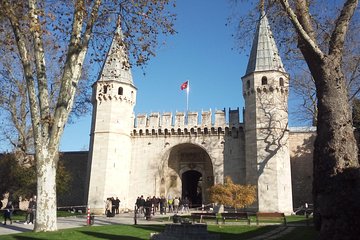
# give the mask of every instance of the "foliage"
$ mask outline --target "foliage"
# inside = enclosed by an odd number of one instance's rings
[[[16,158],[15,154],[6,154],[0,156],[0,194],[3,194],[9,191],[11,199],[16,201],[20,197],[24,198],[28,198],[36,194],[36,168],[34,164],[30,164],[24,165],[19,163]],[[60,160],[59,165],[57,172],[57,193],[60,194],[67,192],[70,188],[69,184],[72,178],[70,174],[66,169]]]
[[[209,189],[210,201],[213,202],[229,206],[236,208],[243,208],[250,205],[256,201],[256,187],[251,185],[242,185],[233,183],[233,182],[229,176],[226,176],[224,184],[216,184]]]

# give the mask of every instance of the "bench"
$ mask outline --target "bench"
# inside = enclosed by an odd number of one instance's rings
[[[218,224],[218,219],[215,213],[191,213],[191,217],[193,222],[195,222],[195,220],[199,220],[200,223],[202,223],[202,220],[207,219],[215,219],[217,224]]]
[[[221,213],[222,220],[225,225],[225,221],[228,219],[242,220],[246,220],[249,226],[250,224],[250,219],[248,215],[248,213],[244,212],[236,212],[232,213]]]
[[[272,212],[257,212],[256,215],[256,219],[257,225],[259,225],[259,221],[262,220],[268,220],[273,221],[275,220],[280,221],[284,223],[284,225],[287,225],[286,218],[284,213]]]

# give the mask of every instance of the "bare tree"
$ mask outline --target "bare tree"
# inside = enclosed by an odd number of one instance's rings
[[[349,33],[346,39],[344,47],[344,56],[342,60],[342,67],[346,80],[346,86],[348,90],[348,100],[353,108],[353,100],[360,97],[360,54],[359,52],[360,48],[359,27],[360,21],[356,24],[350,24]],[[309,71],[306,67],[304,68],[296,68],[291,84],[292,91],[301,101],[296,109],[298,109],[292,113],[301,121],[310,121],[313,127],[317,125],[317,102],[315,82]],[[323,40],[323,44],[327,44],[327,41]],[[316,34],[322,36],[324,35]]]
[[[290,59],[295,56],[296,49],[300,50],[315,84],[317,101],[317,135],[314,148],[313,177],[313,192],[315,212],[314,217],[316,229],[320,231],[320,239],[356,239],[360,232],[358,226],[360,222],[360,208],[358,203],[360,199],[360,177],[357,144],[354,135],[352,120],[351,107],[349,101],[349,89],[348,84],[351,80],[345,72],[344,60],[348,56],[345,47],[349,28],[354,21],[359,21],[358,16],[353,17],[358,7],[358,0],[331,1],[289,0],[260,0],[260,7],[265,10],[271,19],[270,23],[277,25],[273,29],[280,29],[277,33],[278,43],[282,49],[286,49],[285,56]]]
[[[71,1],[35,0],[22,1],[2,0],[0,4],[0,19],[1,49],[13,53],[13,57],[18,58],[21,66],[17,70],[21,70],[25,80],[29,102],[28,106],[31,117],[31,121],[37,171],[37,218],[34,231],[57,231],[56,208],[56,186],[55,182],[58,159],[58,151],[60,139],[75,101],[75,95],[85,65],[92,64],[92,69],[103,62],[110,41],[113,37],[116,28],[121,24],[126,39],[121,40],[123,46],[132,57],[132,62],[139,65],[143,64],[153,55],[157,45],[158,35],[162,33],[174,33],[173,26],[174,16],[168,12],[170,1],[166,0],[156,0],[152,1],[140,0],[136,1],[118,0]],[[47,70],[50,62],[58,65],[58,71],[53,73]],[[46,52],[49,43],[57,55],[51,55]],[[58,85],[51,85],[57,81]]]
[[[295,93],[300,102],[296,108],[292,112],[300,121],[305,122],[311,122],[311,126],[316,126],[317,122],[317,101],[315,84],[310,72],[305,70],[299,73],[292,78],[291,87],[293,93]]]
[[[346,78],[343,72],[342,65],[344,53],[344,44],[351,19],[358,5],[358,0],[347,0],[332,23],[332,30],[329,35],[327,47],[321,47],[318,36],[314,28],[316,21],[311,12],[312,3],[305,0],[297,0],[291,3],[286,0],[277,1],[286,13],[296,31],[297,44],[309,68],[315,83],[318,102],[317,133],[314,152],[314,174],[313,188],[315,212],[314,217],[316,227],[320,232],[320,239],[356,239],[360,229],[352,227],[359,224],[360,209],[358,203],[360,195],[359,190],[360,177],[359,170],[358,151],[352,124],[351,108],[348,99],[348,89],[346,85]]]
[[[27,95],[26,83],[21,71],[15,72],[20,64],[18,60],[4,54],[2,56],[3,68],[0,72],[0,82],[2,87],[0,90],[0,111],[2,115],[7,121],[0,123],[1,134],[6,138],[0,142],[9,143],[12,148],[12,151],[16,153],[18,162],[21,163],[29,163],[27,156],[34,152],[34,145],[30,115],[29,102]],[[88,69],[85,65],[78,85],[74,102],[69,120],[68,122],[73,123],[75,119],[88,113],[91,105],[90,97],[91,91],[91,81],[88,81]],[[56,73],[55,73],[56,79],[48,85],[51,86],[49,95],[50,101],[50,108],[54,110],[58,91],[60,84],[60,76]],[[59,71],[57,65],[51,62],[48,65],[48,71],[53,73]]]

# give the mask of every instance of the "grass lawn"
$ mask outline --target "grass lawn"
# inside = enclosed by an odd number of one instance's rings
[[[164,225],[110,225],[106,226],[97,226],[60,230],[56,232],[40,233],[29,232],[25,233],[1,236],[1,240],[11,240],[50,239],[82,240],[93,239],[105,239],[110,240],[114,239],[125,240],[132,240],[149,239],[150,233],[163,231]],[[218,234],[221,236],[220,240],[232,240],[245,239],[260,235],[267,231],[271,231],[275,226],[256,227],[254,226],[233,226],[209,225],[208,228],[209,233],[214,234]],[[310,240],[315,239],[315,232],[312,227],[298,227],[286,237],[280,240]]]

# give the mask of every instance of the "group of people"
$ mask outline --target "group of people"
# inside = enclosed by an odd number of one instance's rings
[[[146,200],[142,195],[137,198],[135,205],[136,205],[136,211],[140,214],[144,214],[145,217],[148,221],[151,217],[151,215],[155,215],[159,210],[161,215],[168,213],[166,212],[173,213],[186,212],[190,212],[190,202],[188,198],[186,196],[183,200],[179,197],[172,198],[170,195],[167,200],[163,195],[159,198],[154,196],[152,198],[147,196]]]
[[[108,217],[113,217],[116,215],[114,214],[119,214],[120,201],[118,197],[114,198],[115,197],[110,197],[109,199],[108,197],[105,203],[105,215]]]
[[[35,219],[36,205],[36,196],[29,198],[29,200],[28,207],[26,211],[26,215],[24,224],[33,224]],[[3,210],[4,216],[4,220],[3,224],[6,225],[8,220],[10,221],[10,224],[12,224],[12,215],[14,211],[15,208],[13,203],[10,199]],[[1,200],[0,203],[0,208],[1,210],[3,206],[1,205],[3,204]]]

